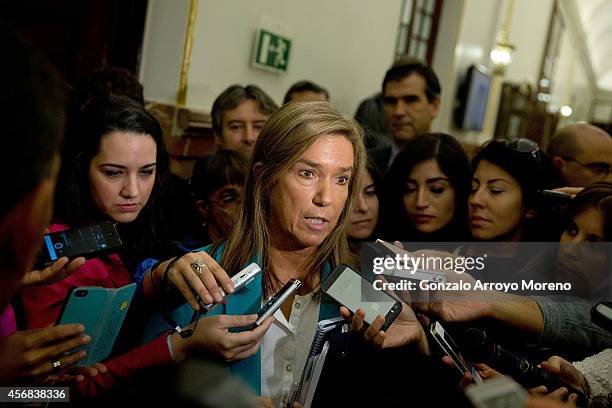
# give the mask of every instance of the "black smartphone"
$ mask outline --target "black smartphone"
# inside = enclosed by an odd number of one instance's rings
[[[564,205],[569,203],[572,199],[571,195],[567,193],[553,190],[544,189],[539,191],[539,195],[541,200],[546,203],[550,203],[552,205]]]
[[[262,307],[258,312],[258,317],[253,326],[258,326],[262,324],[264,320],[275,313],[281,306],[285,301],[295,290],[301,286],[301,282],[296,279],[291,279],[285,284],[281,290],[271,297]]]
[[[612,302],[608,301],[596,303],[591,310],[591,314],[592,322],[605,329],[612,333]]]
[[[37,268],[42,268],[65,256],[71,259],[82,256],[86,258],[92,258],[102,254],[114,251],[122,247],[122,241],[116,229],[115,223],[111,222],[105,222],[81,228],[46,234],[43,241],[44,244],[36,263]]]
[[[369,324],[379,315],[385,316],[385,323],[381,329],[386,331],[402,310],[402,304],[385,292],[380,290],[375,289],[373,284],[365,279],[357,272],[345,264],[341,264],[334,270],[322,285],[322,291],[337,302],[346,307],[353,313],[358,309],[365,310],[365,322]]]

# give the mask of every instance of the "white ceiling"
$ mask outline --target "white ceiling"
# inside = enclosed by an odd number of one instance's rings
[[[582,26],[587,38],[587,44],[597,82],[598,87],[603,90],[612,91],[612,0],[574,0],[579,12]]]

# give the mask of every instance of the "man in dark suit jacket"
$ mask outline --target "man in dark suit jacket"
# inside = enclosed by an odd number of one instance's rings
[[[416,136],[430,131],[432,121],[437,116],[439,109],[441,88],[436,74],[426,63],[411,57],[399,58],[386,73],[382,85],[382,110],[388,131],[387,135],[373,131],[368,134],[368,152],[371,158],[382,172],[386,171],[395,156],[406,144]],[[371,126],[363,120],[359,121],[368,129],[376,129],[376,126]],[[361,106],[358,112],[362,111]]]

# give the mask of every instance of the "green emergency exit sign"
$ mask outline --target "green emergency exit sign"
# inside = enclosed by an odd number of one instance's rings
[[[260,28],[257,33],[255,45],[254,57],[252,62],[254,66],[277,72],[286,72],[287,70],[291,46],[291,40],[278,34]]]

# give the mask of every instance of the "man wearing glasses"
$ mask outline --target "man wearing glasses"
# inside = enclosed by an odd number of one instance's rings
[[[562,174],[566,181],[568,186],[579,187],[586,187],[597,181],[612,181],[612,137],[602,129],[586,123],[577,123],[563,127],[556,132],[548,147],[548,152],[556,166]]]

